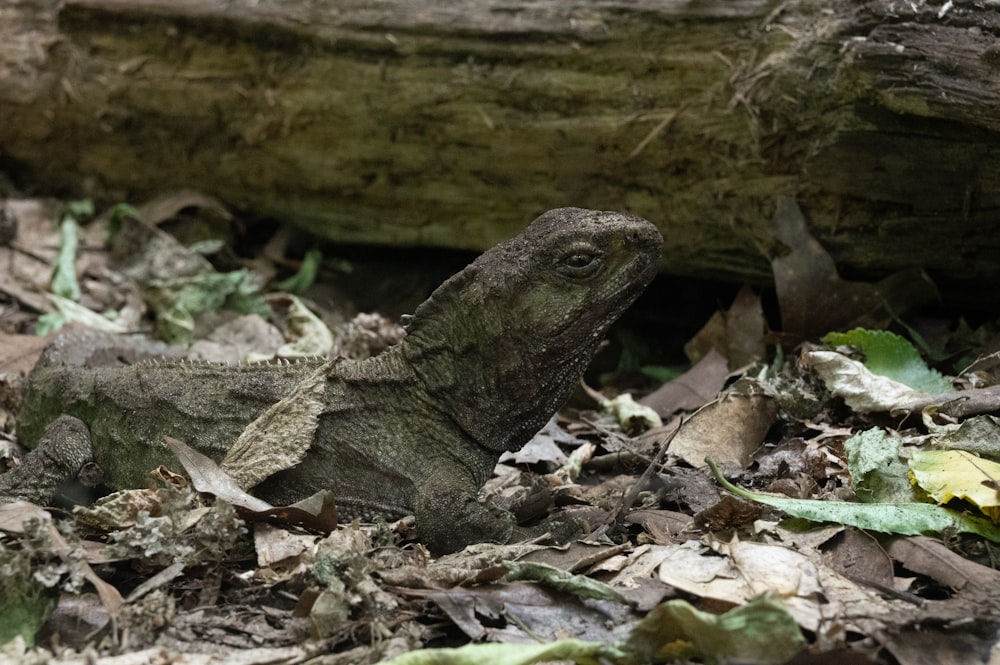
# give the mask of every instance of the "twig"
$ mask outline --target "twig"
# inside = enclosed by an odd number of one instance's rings
[[[654,472],[662,465],[670,444],[685,422],[683,417],[679,419],[677,427],[672,431],[662,445],[660,449],[641,475],[622,497],[620,506],[614,520],[614,530],[621,530],[625,516],[637,499],[642,488],[646,487]]]
[[[655,126],[637,145],[627,156],[625,161],[629,161],[637,156],[656,138],[666,130],[684,109],[686,105],[682,105],[665,116],[662,121]]]

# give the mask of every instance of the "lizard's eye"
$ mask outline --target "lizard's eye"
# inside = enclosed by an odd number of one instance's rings
[[[587,246],[572,249],[561,256],[557,263],[557,270],[564,275],[575,278],[581,278],[588,277],[598,270],[602,262],[602,253],[593,247]]]

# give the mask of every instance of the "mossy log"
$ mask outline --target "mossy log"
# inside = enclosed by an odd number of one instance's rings
[[[1000,271],[1000,113],[1000,17],[991,3],[775,0],[469,0],[343,0],[328,3],[299,0],[10,0],[0,7],[0,166],[18,186],[37,192],[137,202],[175,188],[196,188],[247,211],[291,222],[341,242],[482,249],[513,233],[543,209],[566,205],[630,210],[659,224],[667,239],[664,268],[672,273],[757,281],[770,278],[768,258],[778,251],[770,226],[777,196],[793,194],[808,216],[811,230],[849,274],[873,276],[916,265],[951,287],[988,284],[977,291],[995,299]]]

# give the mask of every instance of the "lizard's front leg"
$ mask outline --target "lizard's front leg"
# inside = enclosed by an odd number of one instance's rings
[[[435,553],[454,552],[470,544],[484,542],[505,543],[537,537],[549,533],[558,541],[565,541],[579,533],[580,529],[577,523],[550,518],[533,527],[518,527],[513,513],[489,506],[478,499],[478,489],[472,481],[458,476],[454,468],[447,468],[432,474],[418,486],[414,502],[414,509],[418,533],[422,541]]]
[[[515,526],[515,519],[511,513],[497,509],[492,509],[477,499],[477,489],[472,481],[457,475],[456,468],[445,468],[429,475],[417,487],[414,499],[414,508],[417,530],[421,540],[434,553],[447,553],[456,551],[471,543],[486,542],[506,543],[511,539]]]
[[[93,461],[90,433],[86,425],[78,418],[63,415],[50,423],[35,449],[26,454],[19,466],[0,476],[0,502],[27,501],[42,505],[49,503],[63,484],[76,478],[86,463]]]

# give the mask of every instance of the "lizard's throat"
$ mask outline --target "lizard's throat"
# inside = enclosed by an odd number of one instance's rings
[[[434,344],[407,337],[402,344],[404,353],[422,383],[427,394],[437,407],[446,412],[458,426],[485,448],[497,452],[518,449],[543,427],[553,413],[563,405],[575,388],[600,340],[600,335],[573,349],[547,348],[543,342],[532,345],[498,342],[487,345],[460,342],[454,338]]]

